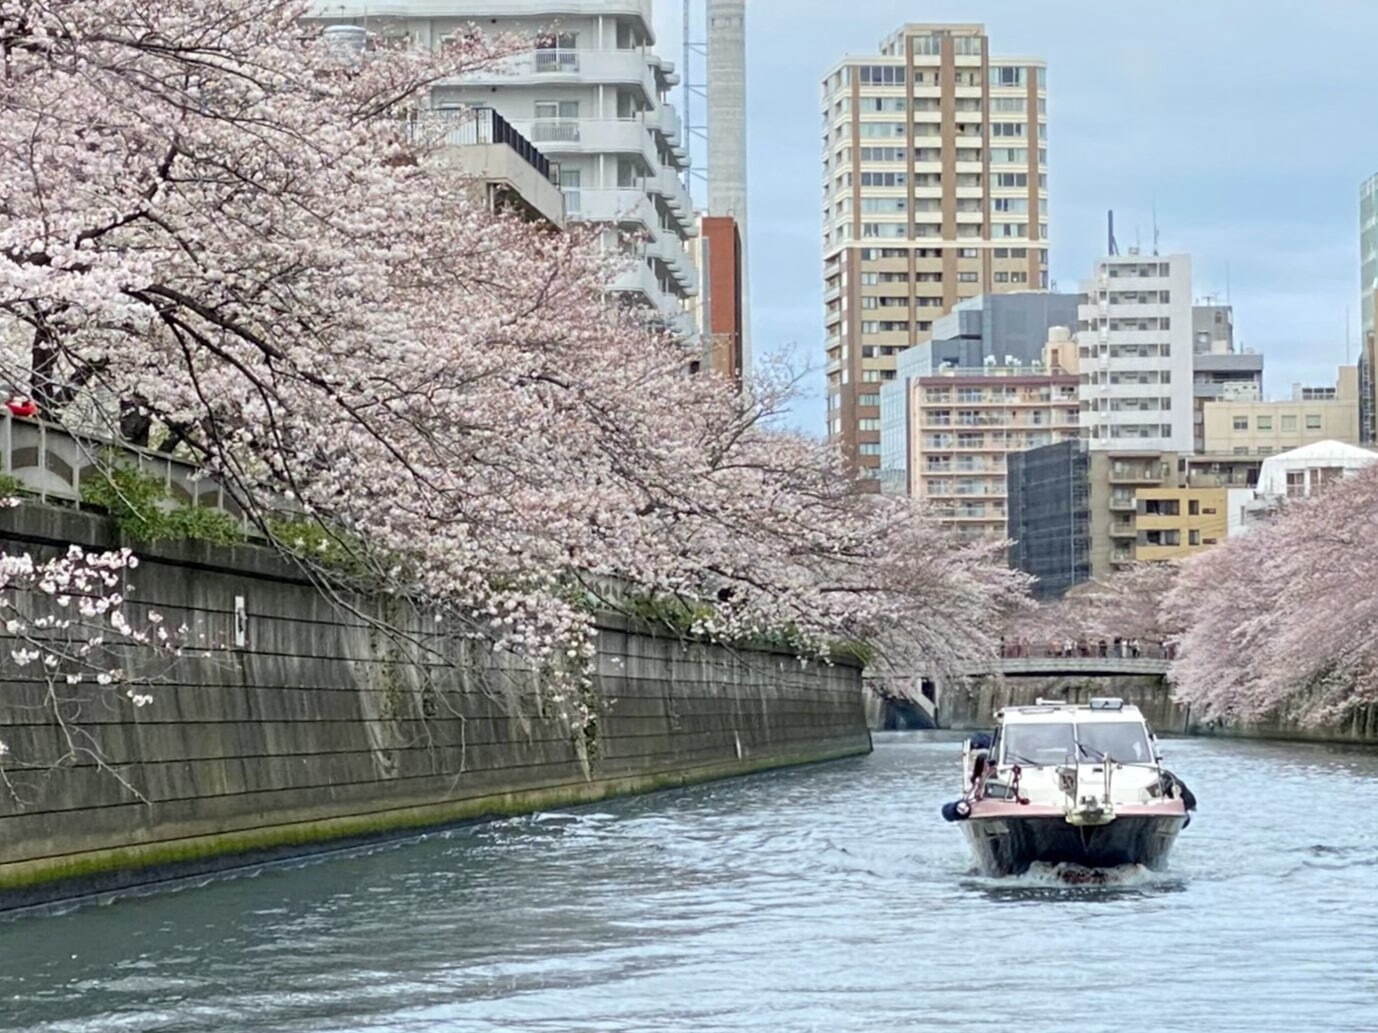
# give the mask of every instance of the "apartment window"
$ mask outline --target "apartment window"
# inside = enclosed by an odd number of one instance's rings
[[[941,54],[941,41],[938,36],[930,34],[911,36],[914,55],[937,56]]]
[[[906,71],[903,67],[891,66],[862,66],[857,69],[859,80],[862,84],[885,85],[903,85],[906,81]]]
[[[1009,283],[1009,272],[995,272],[993,275],[995,283]]]
[[[1026,112],[1026,100],[1022,97],[997,97],[991,99],[991,111],[999,113],[1015,113],[1022,114]]]
[[[1296,415],[1281,415],[1281,430],[1284,432],[1295,432],[1297,429],[1297,419]]]
[[[921,147],[914,150],[914,157],[916,162],[937,162],[941,160],[941,150],[937,148]],[[931,175],[931,180],[927,182],[916,182],[916,185],[927,185],[936,186],[941,184],[941,176]]]
[[[1014,188],[1027,187],[1028,183],[1028,177],[1027,173],[997,173],[995,176],[995,186],[1002,188]]]
[[[858,110],[862,112],[905,112],[907,108],[907,99],[902,97],[868,97],[860,99]]]
[[[1201,543],[1201,535],[1199,530],[1191,529],[1188,533],[1188,544],[1192,546],[1199,546]]]
[[[958,277],[958,281],[961,283],[975,283],[979,282],[979,274],[975,272],[959,272]]]
[[[869,456],[880,454],[880,447],[879,443],[869,442],[871,443],[862,443],[858,445],[859,454]]]
[[[955,55],[976,56],[981,55],[981,38],[977,36],[958,36],[953,38],[954,51]]]
[[[536,72],[573,72],[578,70],[577,33],[560,33],[558,34],[544,34],[536,38]]]
[[[859,431],[880,431],[880,420],[873,418],[864,418],[857,421]]]
[[[1305,427],[1309,430],[1319,430],[1322,426],[1322,418],[1320,414],[1306,414],[1305,419]]]
[[[579,129],[579,101],[537,101],[534,105],[535,120],[532,126],[531,136],[533,141],[576,141],[580,140]]]
[[[1200,515],[1200,504],[1199,500],[1188,500],[1188,516],[1196,516]]]
[[[1259,415],[1256,420],[1256,425],[1258,430],[1272,430],[1273,426],[1272,415]]]
[[[979,250],[975,248],[960,248],[958,251],[958,257],[962,259],[973,259],[979,257]]]
[[[581,211],[581,169],[561,169],[559,176],[559,186],[565,198],[567,212],[572,215],[577,214]]]
[[[859,125],[859,135],[863,138],[878,138],[901,137],[905,136],[905,127],[904,123],[886,122],[864,122]]]
[[[989,81],[991,86],[1002,87],[1020,87],[1025,85],[1025,69],[1021,67],[999,66],[992,66],[989,70]]]
[[[993,209],[998,212],[1007,212],[1025,215],[1028,211],[1028,198],[1007,198],[999,197],[993,199]]]
[[[1027,130],[1026,123],[1004,122],[994,122],[990,127],[992,137],[1025,137]]]
[[[860,207],[860,211],[868,213],[904,213],[907,209],[907,197],[862,197]]]
[[[864,407],[877,407],[880,403],[880,399],[878,394],[860,394],[857,399],[857,405]]]
[[[991,149],[991,163],[998,164],[1028,165],[1028,152],[1026,148],[1010,148],[1001,147]]]

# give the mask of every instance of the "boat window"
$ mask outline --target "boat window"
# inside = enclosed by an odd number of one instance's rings
[[[1066,762],[1076,750],[1072,723],[1006,723],[1002,729],[1004,742],[1003,763],[1012,764],[1058,765]]]
[[[1077,739],[1084,748],[1080,751],[1083,760],[1100,760],[1107,756],[1122,763],[1148,763],[1152,757],[1151,749],[1144,725],[1138,722],[1126,721],[1122,722],[1090,722],[1077,724]]]

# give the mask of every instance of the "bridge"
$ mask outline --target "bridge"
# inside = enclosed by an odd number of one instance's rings
[[[988,664],[964,670],[963,674],[969,677],[999,675],[1007,677],[1049,677],[1063,675],[1103,676],[1156,675],[1161,676],[1167,673],[1171,661],[1163,657],[1075,656],[1064,657],[1047,656],[1043,657],[1005,657]]]
[[[1036,656],[1004,657],[965,669],[954,679],[933,679],[917,674],[894,674],[867,678],[869,716],[873,727],[889,729],[951,727],[970,727],[998,706],[1013,703],[1032,703],[1037,696],[1083,700],[1095,695],[1122,696],[1133,702],[1163,706],[1169,698],[1165,680],[1171,661],[1160,655],[1131,657],[1117,656]]]

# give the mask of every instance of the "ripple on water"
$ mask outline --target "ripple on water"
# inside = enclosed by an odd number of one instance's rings
[[[1329,1033],[1365,1030],[1378,989],[1378,905],[1370,888],[1378,855],[1378,822],[1333,822],[1329,814],[1373,815],[1378,808],[1378,755],[1323,747],[1198,741],[1168,742],[1173,767],[1197,790],[1203,809],[1177,842],[1169,872],[1123,869],[1092,877],[1064,865],[1005,880],[974,877],[962,836],[936,815],[957,779],[957,746],[918,737],[880,737],[872,757],[452,830],[380,849],[349,854],[57,916],[0,923],[0,1029],[52,1033],[232,1030],[236,1033],[598,1031],[805,1031],[990,1030],[993,1016],[1021,1033],[1118,1030],[1134,1026],[1166,1033],[1324,1029]]]

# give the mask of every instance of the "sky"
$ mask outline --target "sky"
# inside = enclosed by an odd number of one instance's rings
[[[1378,171],[1378,88],[1374,79],[1378,0],[1160,0],[1155,4],[1043,0],[748,0],[748,184],[752,343],[757,356],[785,352],[796,365],[809,367],[791,417],[796,429],[820,435],[824,428],[820,216],[820,80],[843,55],[876,53],[880,40],[905,22],[983,22],[995,56],[1037,56],[1047,60],[1051,273],[1059,290],[1076,291],[1105,247],[1106,210],[1114,208],[1119,247],[1151,249],[1156,209],[1160,253],[1191,253],[1195,296],[1213,295],[1234,305],[1236,344],[1264,354],[1266,396],[1285,397],[1294,382],[1333,383],[1337,364],[1358,360],[1358,190],[1362,180]],[[680,0],[654,0],[659,52],[680,65],[682,10]],[[701,26],[703,0],[695,0],[695,23]],[[691,139],[697,162],[706,148]]]

